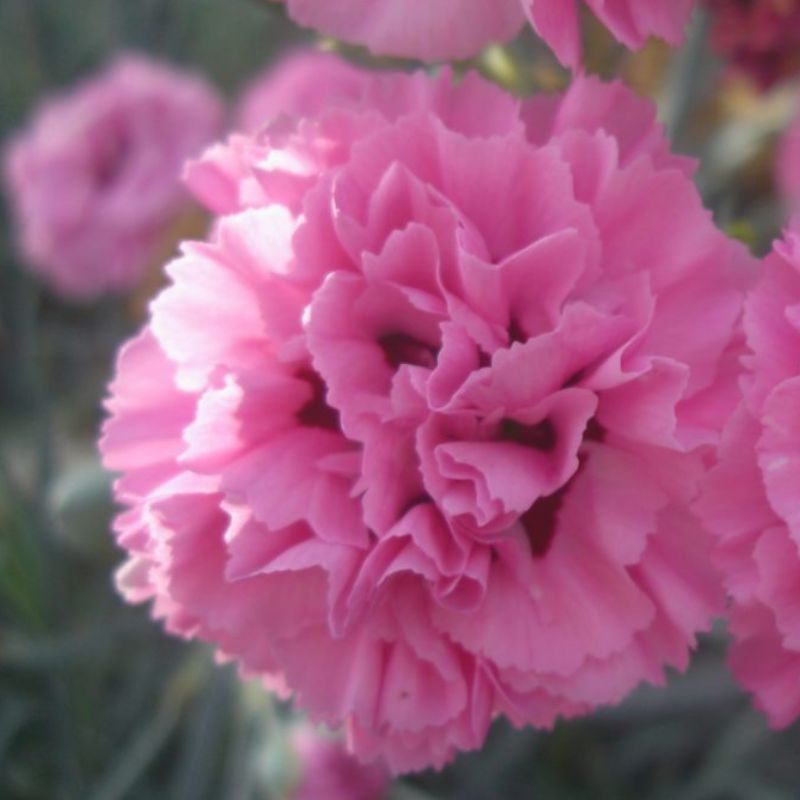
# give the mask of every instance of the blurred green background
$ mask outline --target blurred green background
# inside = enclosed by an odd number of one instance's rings
[[[207,648],[168,639],[148,618],[148,609],[125,607],[112,588],[112,573],[120,558],[108,533],[112,510],[108,479],[98,464],[94,445],[115,348],[137,328],[146,297],[106,300],[89,305],[66,305],[38,286],[14,255],[6,205],[0,209],[0,799],[5,800],[238,800],[285,797],[292,769],[285,738],[292,711],[274,703],[255,685],[239,682],[232,668],[216,666]],[[667,691],[643,689],[617,708],[559,726],[552,733],[516,732],[498,723],[482,753],[464,755],[442,773],[415,776],[396,782],[391,797],[473,800],[540,798],[727,800],[780,800],[800,797],[800,729],[771,733],[724,671],[724,631],[707,636],[687,676],[673,676]],[[0,140],[22,125],[37,99],[90,73],[121,48],[140,50],[204,72],[231,101],[244,83],[285,48],[311,37],[290,25],[277,4],[255,0],[0,0]],[[672,60],[657,46],[634,58],[625,57],[593,29],[589,55],[599,72],[620,71],[641,90],[655,94],[682,150],[704,156],[700,185],[721,223],[762,251],[782,224],[769,173],[775,137],[790,114],[793,98],[785,89],[763,99],[736,87],[717,91],[718,67],[705,53],[701,20],[689,45]],[[528,34],[508,51],[493,51],[482,60],[481,68],[518,89],[558,85],[564,77]]]

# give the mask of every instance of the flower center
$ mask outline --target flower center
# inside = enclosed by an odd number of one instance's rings
[[[311,369],[305,369],[297,374],[297,378],[308,383],[312,392],[312,396],[300,410],[297,414],[298,421],[302,426],[320,428],[336,431],[340,430],[339,413],[326,402],[325,386],[320,376]]]
[[[509,324],[508,332],[509,346],[514,343],[524,343],[530,338],[522,329],[516,318],[512,317]]]
[[[112,131],[96,149],[96,160],[93,166],[93,176],[96,187],[100,190],[107,189],[112,186],[123,172],[130,154],[131,144],[128,137],[124,131]]]
[[[409,335],[399,332],[385,335],[379,338],[378,343],[381,348],[388,363],[395,371],[401,364],[409,364],[432,369],[436,364],[437,356],[435,348]]]
[[[514,442],[550,453],[555,447],[557,438],[555,429],[552,423],[547,419],[533,425],[528,425],[509,418],[504,418],[500,424],[500,440]]]
[[[549,550],[555,535],[558,519],[558,515],[566,495],[589,457],[583,453],[579,458],[579,467],[573,476],[560,488],[550,495],[538,499],[520,518],[530,545],[532,558],[543,558]],[[593,418],[588,422],[584,432],[583,441],[603,442],[606,434],[605,429]],[[553,441],[548,449],[555,447],[555,432],[552,425],[548,423],[552,440],[546,438],[547,442]],[[533,428],[540,427],[549,421],[546,420]]]
[[[539,498],[520,518],[530,545],[532,558],[543,558],[549,550],[556,530],[557,516],[572,480],[570,480],[556,492],[546,497]]]

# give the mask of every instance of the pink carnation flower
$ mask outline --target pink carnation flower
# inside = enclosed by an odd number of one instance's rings
[[[744,386],[744,401],[725,431],[719,465],[711,472],[698,509],[719,539],[718,557],[733,603],[730,626],[735,638],[731,654],[732,670],[776,727],[787,725],[800,715],[800,506],[797,489],[800,463],[800,427],[797,422],[800,399],[800,220],[764,262],[762,277],[746,302],[745,325],[750,352],[745,360],[749,370]]]
[[[800,71],[800,0],[706,0],[712,16],[712,26],[711,40],[713,49],[724,58],[729,59],[734,69],[750,76],[762,87],[767,88],[786,76]]]
[[[373,53],[438,61],[472,57],[488,43],[507,41],[517,34],[526,19],[553,50],[561,62],[573,68],[579,65],[581,56],[579,6],[578,0],[438,0],[434,3],[409,0],[285,0],[289,15],[298,22],[349,42],[366,45]],[[652,34],[674,44],[679,44],[696,0],[584,0],[587,6],[621,43],[638,50]]]
[[[347,752],[343,743],[338,738],[321,733],[310,726],[305,726],[294,731],[292,735],[292,745],[298,760],[298,778],[296,786],[291,794],[291,800],[380,800],[385,797],[390,783],[389,773],[381,763],[364,765]]]
[[[360,102],[333,103],[313,120],[287,121],[213,149],[187,173],[191,184],[221,217],[212,242],[188,244],[167,270],[174,283],[154,301],[150,326],[121,353],[102,444],[107,466],[122,473],[115,491],[128,510],[117,519],[118,542],[130,554],[118,582],[127,599],[153,601],[154,614],[175,634],[205,638],[323,722],[348,729],[350,747],[362,758],[384,756],[395,772],[442,765],[459,750],[480,747],[493,716],[541,726],[619,700],[641,681],[661,683],[666,665],[684,668],[697,633],[721,607],[720,587],[707,562],[707,535],[687,510],[736,394],[728,364],[750,258],[716,229],[688,175],[692,165],[670,154],[651,107],[620,85],[579,77],[566,94],[519,102],[472,74],[456,87],[447,72],[437,79],[391,73],[370,78]]]
[[[136,56],[125,56],[68,94],[46,100],[37,111],[29,127],[12,142],[6,155],[7,182],[17,224],[21,250],[33,269],[57,291],[67,297],[84,299],[129,288],[137,282],[174,214],[187,199],[178,177],[185,159],[200,152],[218,132],[222,113],[221,105],[211,88],[201,80]]]
[[[300,49],[289,54],[275,64],[270,65],[252,81],[243,94],[237,110],[238,129],[250,132],[256,132],[280,115],[304,116],[316,116],[333,100],[356,100],[361,97],[369,79],[368,74],[331,54],[313,50]]]

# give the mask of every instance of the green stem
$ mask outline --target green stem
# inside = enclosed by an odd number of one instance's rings
[[[698,9],[689,30],[686,45],[675,55],[667,84],[664,105],[664,115],[667,132],[675,145],[680,145],[687,117],[695,105],[703,83],[697,78],[701,73],[701,65],[706,53],[706,43],[709,25],[709,18],[705,9]]]

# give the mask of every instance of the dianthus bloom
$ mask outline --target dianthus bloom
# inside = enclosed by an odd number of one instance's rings
[[[115,492],[128,509],[116,523],[120,545],[130,553],[118,583],[130,601],[151,600],[170,632],[207,639],[325,724],[347,726],[350,747],[362,757],[384,756],[395,772],[442,764],[458,750],[479,747],[494,715],[540,727],[618,700],[641,681],[660,683],[665,665],[683,668],[696,635],[720,607],[720,588],[707,563],[707,536],[688,511],[722,420],[734,404],[725,367],[750,265],[745,252],[715,229],[689,177],[690,164],[670,154],[650,106],[621,86],[579,77],[566,94],[521,103],[472,74],[456,87],[447,72],[436,80],[394,73],[370,78],[360,102],[334,103],[312,120],[288,121],[213,149],[189,171],[189,182],[220,217],[212,242],[188,244],[167,270],[174,283],[152,305],[152,322],[120,355],[102,447],[108,467],[122,473]]]
[[[762,87],[767,88],[782,78],[800,71],[800,0],[706,0],[712,16],[712,46],[719,55],[730,60],[734,69],[751,76]]]
[[[290,795],[291,800],[380,800],[385,797],[391,778],[384,766],[379,763],[364,765],[347,752],[341,740],[316,730],[310,726],[304,726],[292,731],[291,743],[297,763],[297,783]]]
[[[256,132],[280,115],[303,116],[316,116],[333,100],[356,100],[361,97],[370,78],[368,74],[334,55],[314,50],[298,49],[268,67],[253,80],[242,95],[237,112],[238,129],[250,132]]]
[[[729,623],[735,639],[731,653],[732,670],[776,727],[788,724],[800,715],[800,496],[798,492],[800,456],[800,231],[798,223],[765,261],[761,280],[748,298],[744,317],[749,353],[745,360],[749,369],[744,387],[744,401],[725,431],[719,464],[711,474],[698,507],[719,540],[718,559],[734,602]]]
[[[138,281],[166,228],[187,197],[179,178],[184,160],[199,153],[218,133],[223,110],[213,90],[203,80],[136,56],[124,56],[68,94],[46,100],[37,111],[29,127],[12,142],[6,155],[6,173],[22,251],[31,266],[57,291],[70,298],[92,298],[104,292],[128,289]]]
[[[471,57],[490,42],[504,42],[517,34],[526,19],[553,50],[561,62],[573,68],[579,65],[581,56],[579,0],[437,0],[433,2],[414,0],[285,0],[289,15],[298,22],[349,42],[365,45],[376,54],[417,58],[427,61],[451,60]],[[587,6],[620,42],[633,49],[641,48],[649,36],[658,36],[673,44],[679,44],[696,0],[584,0]]]

